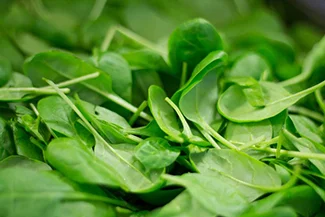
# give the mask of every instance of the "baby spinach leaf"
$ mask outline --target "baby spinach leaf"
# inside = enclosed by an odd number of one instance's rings
[[[43,86],[47,83],[42,80],[45,78],[58,82],[76,78],[96,72],[100,72],[99,76],[93,79],[81,82],[81,84],[88,89],[81,88],[79,84],[79,94],[81,97],[85,96],[88,100],[99,99],[97,103],[101,103],[105,101],[104,98],[108,99],[125,108],[136,113],[137,108],[132,105],[123,99],[114,94],[112,88],[112,81],[110,75],[94,67],[69,53],[60,51],[50,51],[37,54],[29,58],[24,65],[24,71],[32,81],[35,86]],[[148,120],[152,118],[143,112],[139,115]]]
[[[92,58],[93,65],[110,75],[112,82],[112,87],[113,91],[123,98],[129,102],[131,101],[131,97],[132,79],[131,71],[128,64],[124,58],[117,54],[112,52],[107,52],[103,53],[99,53]]]
[[[1,87],[7,83],[10,79],[12,75],[12,71],[11,64],[6,58],[0,56],[0,87]]]
[[[287,130],[283,130],[283,133],[286,138],[291,142],[293,146],[301,152],[312,153],[325,153],[325,149],[322,145],[312,141],[305,138],[298,138],[296,137],[288,131]],[[321,160],[311,159],[309,159],[310,162],[315,165],[318,170],[324,175],[325,173],[325,162]]]
[[[126,133],[137,135],[152,137],[163,137],[167,135],[161,130],[159,126],[155,120],[154,120],[150,122],[145,126],[140,127],[136,128],[126,128],[122,130]]]
[[[254,202],[250,208],[245,213],[243,216],[248,216],[252,215],[259,216],[265,215],[262,213],[268,212],[272,213],[271,211],[279,207],[286,206],[290,207],[297,213],[303,216],[313,216],[320,208],[322,204],[322,200],[314,190],[310,187],[306,185],[301,185],[286,190],[275,193],[267,197],[260,200]]]
[[[160,180],[161,173],[164,173],[164,169],[152,169],[148,171],[145,168],[135,157],[135,145],[125,144],[110,145],[116,153],[112,152],[108,147],[98,142],[95,147],[95,155],[100,159],[110,165],[114,165],[115,168],[118,173],[123,179],[128,190],[132,192],[137,192],[141,193],[148,192],[152,191],[158,188],[162,185],[162,180]],[[115,156],[113,156],[117,154],[123,159],[123,163],[121,163],[121,159]],[[128,166],[127,164],[131,165],[133,166]]]
[[[317,143],[322,143],[323,141],[322,137],[321,136],[321,132],[314,122],[313,122],[309,119],[307,117],[296,115],[290,115],[289,117],[291,120],[298,133],[303,137],[311,140]]]
[[[28,158],[28,157],[16,155],[11,155],[13,156],[10,156],[1,161],[0,162],[0,170],[7,168],[17,167],[18,168],[23,168],[31,170],[42,171],[49,171],[53,169],[47,164],[41,161],[36,160]]]
[[[49,127],[55,131],[59,133],[68,137],[73,137],[77,134],[76,133],[74,126],[75,122],[77,121],[77,117],[73,110],[59,97],[57,96],[52,96],[41,99],[38,103],[37,108],[39,112],[39,114],[41,118],[46,124]]]
[[[216,217],[215,212],[211,211],[205,207],[205,206],[198,202],[198,201],[195,196],[193,196],[186,190],[185,190],[169,203],[163,207],[157,209],[149,213],[144,215],[146,217],[167,217],[165,216],[172,217],[196,217],[200,215],[202,216],[209,217]]]
[[[15,217],[31,216],[40,217],[45,215],[52,217],[60,215],[60,213],[65,213],[69,212],[70,216],[90,215],[97,214],[112,216],[114,212],[109,205],[94,201],[102,201],[110,203],[121,203],[110,198],[100,197],[79,191],[77,186],[74,185],[53,172],[34,171],[29,169],[18,167],[14,167],[0,170],[0,186],[2,190],[2,194],[0,196],[0,212],[6,216],[17,216]],[[24,179],[19,179],[19,177],[24,177]]]
[[[264,121],[253,123],[244,123],[238,124],[240,123],[228,122],[224,137],[231,142],[239,144],[245,144],[253,141],[261,137],[262,137],[266,140],[272,139],[272,126],[270,121],[268,120],[264,120]]]
[[[322,82],[314,86],[294,94],[291,94],[279,85],[274,83],[268,82],[260,82],[265,98],[265,102],[266,102],[264,107],[255,107],[250,104],[244,95],[243,88],[237,85],[233,85],[224,92],[220,97],[218,101],[218,110],[222,116],[234,122],[244,123],[245,122],[255,122],[267,119],[276,115],[297,102],[297,101],[325,85],[325,82]]]
[[[189,157],[199,172],[206,175],[224,176],[225,182],[234,183],[238,192],[239,192],[251,202],[268,191],[279,188],[281,181],[279,176],[273,168],[247,155],[247,154],[232,150],[222,149],[211,149],[207,151],[199,153],[192,153]]]
[[[41,161],[43,161],[43,155],[42,150],[31,142],[30,139],[31,135],[30,135],[21,127],[16,123],[14,123],[12,124],[13,136],[17,154],[20,155],[33,159]]]
[[[227,77],[252,77],[257,80],[266,80],[270,77],[271,69],[268,63],[264,58],[257,54],[252,52],[253,53],[248,53],[236,61],[234,65],[229,72],[225,73],[226,78]]]
[[[207,21],[200,18],[198,19],[191,20],[181,25],[170,35],[168,44],[169,52],[169,59],[171,63],[173,73],[176,75],[180,75],[181,73],[182,66],[184,62],[188,64],[187,70],[190,74],[198,63],[203,59],[211,52],[217,50],[223,50],[223,45],[221,39],[215,28]]]
[[[70,138],[60,138],[51,141],[47,148],[45,152],[45,156],[48,162],[55,168],[66,176],[73,180],[77,182],[84,183],[99,184],[117,188],[118,187],[124,188],[122,178],[117,173],[117,172],[113,166],[112,168],[112,164],[107,164],[95,156],[93,152],[77,140]]]
[[[8,126],[5,120],[0,117],[0,160],[4,159],[9,156],[15,154],[16,151],[15,150],[14,144],[10,135]]]
[[[251,213],[246,213],[242,215],[239,216],[241,217],[261,217],[259,216],[268,217],[275,217],[273,216],[282,217],[298,217],[298,216],[295,211],[292,208],[284,206],[282,207],[277,207],[271,210],[264,210],[258,213],[250,212]]]
[[[303,81],[307,79],[315,72],[317,72],[317,68],[318,69],[324,66],[324,62],[325,54],[324,50],[325,46],[325,37],[324,37],[316,44],[315,44],[313,48],[308,54],[304,60],[302,71],[300,74],[292,78],[282,82],[281,84],[284,86],[289,86]]]
[[[157,86],[154,85],[149,87],[148,93],[149,97],[148,100],[148,104],[152,114],[160,128],[164,132],[171,137],[171,139],[181,143],[183,142],[182,133],[175,113],[171,106],[165,101],[166,95],[164,91],[164,90]]]
[[[184,186],[191,195],[193,197],[197,200],[200,205],[205,207],[210,212],[216,215],[229,216],[236,216],[240,213],[247,209],[248,204],[248,200],[242,195],[237,190],[234,186],[230,183],[220,179],[216,176],[210,176],[201,174],[190,173],[182,175],[181,177],[175,176],[166,175],[165,178],[173,183]]]
[[[167,140],[160,138],[151,137],[149,138],[144,140],[138,144],[135,150],[135,157],[148,169],[157,169],[166,167],[173,163],[176,160],[180,153],[180,151],[175,149],[170,146]]]

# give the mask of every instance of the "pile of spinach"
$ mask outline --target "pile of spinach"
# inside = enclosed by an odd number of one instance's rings
[[[233,217],[276,216],[295,217],[323,216],[325,211],[325,134],[324,125],[325,103],[324,99],[325,39],[320,31],[300,22],[291,28],[285,28],[278,16],[265,7],[261,1],[193,1],[114,1],[98,0],[66,1],[36,0],[16,1],[4,0],[0,5],[0,216],[21,217],[67,216],[144,217]]]

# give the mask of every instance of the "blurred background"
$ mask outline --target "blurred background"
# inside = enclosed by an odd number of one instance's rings
[[[290,0],[276,1],[270,0],[266,1],[256,0],[175,0],[171,1],[159,0],[48,0],[0,0],[0,54],[10,59],[15,70],[21,71],[22,63],[26,57],[53,47],[72,51],[81,56],[86,56],[102,43],[109,28],[114,25],[120,24],[167,50],[168,37],[175,27],[186,20],[197,17],[202,17],[213,23],[222,36],[228,50],[232,51],[234,59],[243,50],[249,49],[260,53],[268,59],[273,68],[282,65],[275,72],[288,71],[281,77],[283,73],[278,73],[280,81],[299,73],[299,63],[306,53],[324,35],[325,19],[325,0]],[[116,38],[110,49],[120,53],[126,52],[118,46],[124,40]]]

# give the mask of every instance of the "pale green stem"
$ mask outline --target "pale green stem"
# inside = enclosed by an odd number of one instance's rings
[[[260,145],[260,148],[265,148],[273,144],[276,144],[278,142],[279,138],[279,136],[273,138],[272,139],[262,142],[258,145]]]
[[[204,130],[197,124],[194,125],[197,127],[197,128],[201,133],[207,140],[209,142],[210,142],[211,145],[217,149],[221,149],[220,147],[216,142],[210,135],[209,133],[208,133]]]
[[[321,89],[319,89],[315,91],[315,94],[316,100],[321,109],[324,115],[325,113],[325,105],[324,100],[322,96]]]
[[[146,108],[148,104],[147,101],[143,101],[140,105],[137,110],[132,116],[129,121],[129,123],[131,126],[135,123],[139,116],[142,111]]]
[[[190,128],[185,118],[179,109],[175,104],[175,103],[171,101],[167,96],[165,99],[165,100],[174,110],[177,114],[180,119],[181,122],[183,126],[183,134],[189,138],[193,136]]]
[[[29,104],[31,108],[37,117],[39,116],[39,113],[37,109],[33,103],[31,103]]]
[[[186,81],[187,75],[187,68],[188,64],[185,62],[183,62],[182,67],[182,71],[180,84],[180,88],[182,88],[184,85]]]
[[[0,91],[3,92],[23,92],[33,94],[56,94],[56,91],[52,89],[48,89],[31,87],[22,87],[20,88],[1,88]],[[70,91],[70,89],[66,88],[61,89],[61,91],[65,93],[69,93]]]
[[[243,151],[244,150],[252,147],[258,144],[260,144],[265,140],[265,136],[263,136],[265,135],[261,136],[252,141],[251,141],[246,144],[239,147],[238,148],[239,151]]]
[[[121,106],[134,113],[136,113],[138,109],[138,108],[134,106],[128,102],[123,99],[119,97],[114,94],[108,93],[99,92],[101,95],[112,101]],[[152,121],[154,119],[151,116],[144,112],[140,112],[140,115],[138,115],[148,121]]]
[[[231,149],[237,150],[237,147],[233,144],[227,140],[223,137],[210,126],[209,125],[205,123],[203,127],[202,125],[203,129],[204,129],[213,137],[217,140],[221,142],[222,144]]]
[[[126,137],[131,140],[135,142],[139,143],[143,141],[144,140],[139,137],[132,135],[127,135]]]
[[[105,7],[107,0],[96,0],[92,9],[89,15],[88,20],[92,21],[97,20],[99,16],[100,16],[102,12]]]
[[[101,74],[99,72],[95,72],[95,73],[84,75],[86,76],[83,76],[73,79],[62,82],[57,84],[56,86],[59,87],[64,87],[75,84],[80,83],[84,81],[92,79],[97,77]],[[50,86],[46,86],[44,87],[39,88],[41,89],[47,89],[52,87]]]
[[[116,26],[112,26],[114,27],[110,27],[107,32],[103,41],[101,45],[101,48],[100,48],[102,52],[103,52],[107,51],[113,38],[115,34],[117,29]]]
[[[280,150],[280,154],[283,156],[292,157],[296,157],[298,158],[310,160],[310,159],[319,160],[324,160],[325,162],[325,154],[314,153],[310,153],[294,151]],[[275,154],[277,153],[277,149],[269,148],[255,148],[253,149],[257,150],[270,153]]]

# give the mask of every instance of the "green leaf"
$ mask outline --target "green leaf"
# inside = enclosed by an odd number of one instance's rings
[[[275,193],[267,197],[257,201],[253,202],[251,207],[247,210],[243,216],[264,216],[264,213],[270,213],[278,207],[286,206],[291,208],[297,213],[303,216],[314,216],[315,214],[320,208],[322,204],[322,200],[314,190],[310,187],[306,185],[300,185],[286,190]]]
[[[0,160],[4,159],[9,156],[15,154],[16,151],[15,150],[14,144],[10,135],[10,133],[9,128],[5,120],[0,117]]]
[[[314,122],[313,122],[309,119],[306,117],[298,115],[290,115],[289,117],[291,120],[298,133],[303,137],[313,141],[314,142],[318,143],[322,143],[323,141],[322,137],[321,136],[321,132]]]
[[[230,216],[238,216],[238,214],[244,211],[248,206],[248,200],[242,195],[238,191],[232,183],[225,182],[224,180],[220,179],[216,176],[212,176],[200,174],[189,173],[181,176],[165,176],[165,178],[173,183],[184,186],[191,195],[193,197],[197,200],[199,204],[215,215]]]
[[[107,164],[95,156],[93,152],[77,140],[70,138],[59,138],[51,141],[47,148],[45,152],[45,156],[48,162],[55,168],[66,176],[73,180],[82,183],[99,184],[117,188],[118,187],[126,188],[123,185],[122,177],[119,176],[115,168],[111,164]]]
[[[50,217],[54,217],[62,214],[63,213],[69,213],[69,216],[76,217],[81,215],[92,216],[115,216],[114,212],[111,206],[97,201],[110,201],[115,202],[114,200],[107,198],[103,198],[78,191],[78,187],[57,175],[56,173],[52,172],[35,171],[21,167],[13,167],[1,170],[0,171],[0,187],[2,190],[0,197],[0,212],[5,216],[13,216],[17,217],[30,216],[40,217],[45,215]],[[24,176],[24,180],[20,178]]]
[[[41,149],[32,143],[30,139],[31,135],[30,135],[21,127],[16,123],[13,123],[12,126],[14,141],[16,149],[17,154],[20,155],[33,159],[41,161],[43,161],[43,154]]]
[[[233,183],[235,185],[238,192],[250,201],[254,200],[272,189],[277,189],[282,184],[279,176],[274,169],[264,163],[257,160],[247,155],[247,154],[227,149],[211,149],[206,152],[196,153],[192,153],[189,157],[199,172],[205,175],[216,176],[223,176],[225,182]]]
[[[115,53],[111,52],[104,52],[106,53],[101,53],[94,56],[92,59],[93,64],[98,68],[110,75],[110,76],[112,80],[112,87],[113,91],[126,100],[130,102],[132,93],[131,94],[132,88],[132,76],[131,71],[127,62],[123,57]]]
[[[168,44],[169,52],[169,59],[171,63],[173,72],[176,76],[181,74],[182,66],[184,62],[188,65],[187,69],[190,74],[198,63],[202,60],[211,52],[217,50],[222,50],[223,48],[222,40],[214,27],[207,21],[200,18],[198,19],[191,20],[181,25],[170,35]]]
[[[229,122],[226,129],[224,137],[231,142],[235,143],[240,144],[242,143],[243,145],[247,143],[252,142],[257,139],[262,137],[265,139],[263,140],[268,140],[272,139],[272,125],[270,121],[268,120],[264,120],[264,121],[253,123],[244,123],[238,124],[240,123]]]
[[[112,147],[110,148],[105,145],[101,143],[97,143],[95,147],[95,155],[100,159],[108,164],[113,166],[119,176],[123,178],[125,185],[129,191],[139,193],[144,193],[153,191],[159,188],[164,182],[159,177],[164,173],[165,169],[152,169],[148,171],[135,157],[135,145],[125,144],[109,145]],[[114,152],[111,150],[113,148]]]
[[[177,150],[172,148],[169,144],[167,140],[160,138],[151,137],[149,138],[144,140],[137,145],[135,152],[135,157],[148,169],[154,169],[163,168],[168,166],[174,162],[176,160],[180,153],[181,152]]]
[[[233,66],[230,71],[225,74],[226,77],[252,77],[257,80],[265,80],[270,76],[271,70],[269,65],[264,58],[259,55],[255,53],[248,53],[237,60]]]
[[[205,206],[198,202],[198,200],[193,196],[188,192],[190,191],[185,190],[169,203],[168,204],[149,213],[143,216],[148,217],[167,217],[165,216],[172,217],[195,217],[199,216],[210,217],[216,217],[215,213],[206,208]]]
[[[26,170],[45,171],[49,171],[53,169],[47,164],[41,161],[36,160],[23,156],[13,155],[11,156],[10,156],[1,161],[0,162],[0,170],[13,167],[18,168],[25,168]]]
[[[12,75],[12,71],[11,64],[8,59],[4,58],[0,56],[0,87],[1,87],[7,83],[10,79]]]
[[[250,104],[244,94],[243,88],[238,85],[233,85],[224,92],[220,97],[218,101],[218,110],[220,114],[229,120],[240,123],[249,122],[255,122],[267,119],[274,116],[278,114],[292,105],[304,97],[325,85],[325,82],[322,82],[314,86],[294,94],[291,94],[284,89],[284,88],[277,84],[269,82],[260,82],[261,87],[265,97],[265,107],[255,107]]]
[[[152,114],[155,119],[155,120],[161,129],[163,131],[168,135],[174,140],[180,143],[184,140],[181,136],[182,134],[176,115],[173,109],[165,100],[167,96],[163,89],[157,86],[154,85],[149,88],[148,92],[149,92],[148,104]]]

